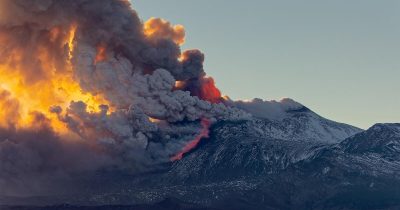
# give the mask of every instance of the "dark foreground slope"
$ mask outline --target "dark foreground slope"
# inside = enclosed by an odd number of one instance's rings
[[[163,201],[156,204],[126,205],[115,205],[93,206],[81,206],[65,205],[43,206],[0,206],[0,210],[218,210],[214,208],[199,207],[199,205],[186,203],[182,201],[174,199],[167,199]]]

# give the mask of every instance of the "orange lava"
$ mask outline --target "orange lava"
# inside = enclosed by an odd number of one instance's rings
[[[191,141],[178,153],[172,157],[171,156],[171,161],[177,161],[182,159],[184,154],[188,153],[189,152],[195,148],[199,143],[202,138],[208,138],[209,136],[209,129],[211,125],[211,123],[209,119],[203,118],[201,121],[202,129],[200,133]]]

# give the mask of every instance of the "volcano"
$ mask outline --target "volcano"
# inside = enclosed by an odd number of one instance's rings
[[[400,124],[378,124],[365,131],[352,126],[328,120],[318,115],[304,106],[296,110],[287,110],[285,118],[278,120],[256,118],[239,122],[222,121],[213,125],[208,138],[204,138],[196,149],[184,155],[181,160],[161,166],[156,170],[140,175],[132,176],[122,172],[100,173],[90,179],[90,190],[78,192],[74,195],[46,196],[30,198],[3,197],[2,201],[9,204],[16,203],[28,205],[53,205],[64,202],[76,207],[83,206],[107,206],[111,208],[120,205],[134,207],[144,206],[148,209],[155,208],[168,209],[194,209],[202,207],[204,209],[397,209],[400,205],[400,161],[399,156]],[[176,206],[171,208],[171,202]]]
[[[277,101],[261,100],[237,101],[224,96],[217,83],[204,69],[205,55],[198,49],[181,50],[181,46],[185,43],[185,28],[160,18],[152,18],[145,22],[139,18],[132,4],[126,0],[0,0],[0,129],[0,208],[5,209],[398,209],[400,205],[400,193],[399,124],[378,124],[365,131],[353,126],[325,119],[302,104],[288,98]]]

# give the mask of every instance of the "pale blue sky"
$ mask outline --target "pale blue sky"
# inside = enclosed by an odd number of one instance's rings
[[[304,104],[324,117],[366,128],[377,122],[400,122],[400,1],[394,0],[330,0],[288,1],[250,0],[246,1],[232,0],[132,0],[133,4],[142,19],[146,20],[151,17],[161,17],[170,21],[174,24],[183,24],[186,29],[186,43],[182,49],[196,48],[201,49],[206,55],[205,67],[208,74],[214,77],[223,93],[234,99],[250,99],[256,97],[267,99],[279,99],[283,97],[290,97]]]

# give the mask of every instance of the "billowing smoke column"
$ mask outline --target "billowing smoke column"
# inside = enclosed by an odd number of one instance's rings
[[[198,49],[181,52],[180,47],[184,42],[185,32],[181,25],[174,26],[165,20],[153,18],[143,24],[127,0],[1,0],[0,5],[0,115],[0,194],[33,193],[55,188],[54,184],[78,174],[84,174],[99,170],[126,170],[132,172],[144,171],[159,163],[177,160],[197,145],[201,138],[207,136],[210,123],[220,120],[239,120],[248,118],[249,114],[224,104],[220,91],[216,88],[213,78],[207,77],[203,68],[204,56]]]

